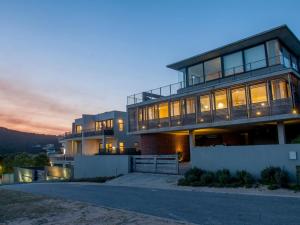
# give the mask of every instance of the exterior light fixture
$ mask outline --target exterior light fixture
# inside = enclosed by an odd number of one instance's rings
[[[226,119],[229,119],[229,115],[226,115]]]
[[[209,108],[208,105],[204,105],[204,108],[207,109]]]
[[[158,124],[158,127],[161,127],[161,124]]]
[[[265,106],[265,105],[264,101],[262,104],[261,102],[261,106]]]
[[[143,125],[142,128],[143,129],[147,128]]]
[[[182,123],[179,121],[177,121],[177,124],[180,125]]]
[[[292,112],[292,114],[297,114],[297,110],[295,109],[293,109]]]
[[[257,116],[260,116],[261,114],[260,110],[259,112],[258,110],[256,113]]]
[[[123,121],[124,120],[120,119],[119,118],[118,123],[123,123]]]

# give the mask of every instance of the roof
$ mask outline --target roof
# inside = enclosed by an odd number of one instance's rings
[[[246,38],[218,48],[207,52],[182,60],[172,64],[167,65],[167,67],[172,69],[179,70],[185,67],[217,57],[223,55],[227,54],[249,47],[256,45],[269,40],[278,38],[282,42],[290,49],[292,49],[295,54],[299,57],[300,55],[300,41],[289,28],[287,25],[283,25]]]

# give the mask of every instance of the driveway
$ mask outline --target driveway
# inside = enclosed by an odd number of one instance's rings
[[[211,225],[251,225],[255,224],[268,225],[296,225],[300,223],[300,199],[285,197],[240,195],[234,194],[215,193],[173,190],[152,189],[146,188],[111,186],[98,184],[80,183],[34,183],[26,184],[4,186],[0,188],[16,190],[62,198],[92,203],[96,205],[128,210],[152,215],[200,224]]]

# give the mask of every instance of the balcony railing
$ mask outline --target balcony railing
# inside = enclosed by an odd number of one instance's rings
[[[271,103],[265,102],[253,103],[253,104],[237,106],[232,106],[228,108],[220,109],[216,109],[202,112],[198,112],[176,116],[172,116],[167,118],[150,120],[138,121],[137,127],[130,127],[130,133],[138,130],[144,130],[161,128],[166,127],[178,127],[187,125],[204,124],[209,124],[217,122],[234,120],[252,118],[257,118],[267,116],[271,116],[285,114],[291,114],[297,113],[293,107],[293,103],[292,98],[286,98],[284,99],[273,100],[269,102]]]
[[[140,154],[140,150],[139,152],[136,148],[126,148],[122,149],[118,148],[113,148],[109,149],[99,149],[99,152],[95,155],[138,155]]]
[[[215,79],[207,81],[208,80],[202,80],[198,77],[195,77],[188,81],[189,82],[184,81],[164,86],[154,89],[136,94],[128,96],[127,99],[127,105],[131,105],[144,102],[150,100],[174,95],[179,94],[181,90],[186,89],[183,91],[188,92],[188,87],[199,86],[208,88],[219,84],[226,83],[232,83],[232,82],[252,77],[258,77],[272,72],[284,70],[288,68],[283,65],[283,55],[272,57],[265,59],[242,65],[227,69],[227,70],[218,72],[213,74],[209,74],[210,77],[214,77]],[[265,66],[268,65],[267,61],[273,65],[271,66]],[[275,70],[274,69],[275,66],[277,66]],[[293,69],[292,67],[288,67],[289,68]],[[261,70],[258,72],[259,68]]]
[[[84,130],[79,133],[66,132],[64,135],[60,136],[60,139],[80,138],[81,137],[89,137],[103,135],[114,135],[114,133],[113,128],[107,128],[105,129],[98,130],[94,129],[88,129]]]
[[[74,156],[70,155],[60,154],[56,154],[54,155],[50,155],[49,158],[51,162],[57,162],[70,161],[74,161]]]

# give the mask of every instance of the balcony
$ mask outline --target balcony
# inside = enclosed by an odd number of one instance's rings
[[[251,119],[268,118],[272,119],[271,116],[289,115],[294,118],[298,116],[297,112],[298,110],[294,108],[292,98],[288,98],[282,99],[275,100],[250,104],[246,105],[236,106],[231,106],[227,108],[221,109],[213,109],[205,112],[197,111],[193,113],[176,116],[171,116],[167,118],[159,119],[137,121],[137,127],[130,127],[130,132],[142,131],[141,132],[149,130],[158,131],[164,128],[184,129],[190,125],[197,125],[201,127],[210,127],[214,124],[227,123],[232,124],[233,122],[242,123],[249,123]]]
[[[198,77],[194,77],[190,80],[171,84],[147,91],[128,96],[127,99],[127,105],[130,106],[136,104],[145,102],[151,100],[158,99],[184,93],[187,94],[190,92],[201,89],[206,89],[213,88],[219,85],[226,84],[227,85],[233,84],[238,81],[249,79],[256,79],[274,73],[286,72],[287,69],[291,69],[298,74],[298,72],[295,68],[283,66],[283,55],[278,56],[269,58],[257,61],[247,64],[235,67],[229,69],[224,71],[220,71],[210,76],[217,78],[213,80],[200,82],[200,80]],[[258,68],[258,64],[259,65],[266,61],[274,63],[275,62],[277,63],[271,66]],[[242,67],[245,72],[240,72]],[[224,74],[231,74],[228,76],[224,76]]]
[[[60,137],[60,140],[76,138],[88,137],[99,136],[105,135],[106,136],[112,136],[114,135],[114,131],[113,128],[107,128],[105,129],[98,130],[94,129],[90,129],[84,130],[79,133],[66,132],[65,134]]]

